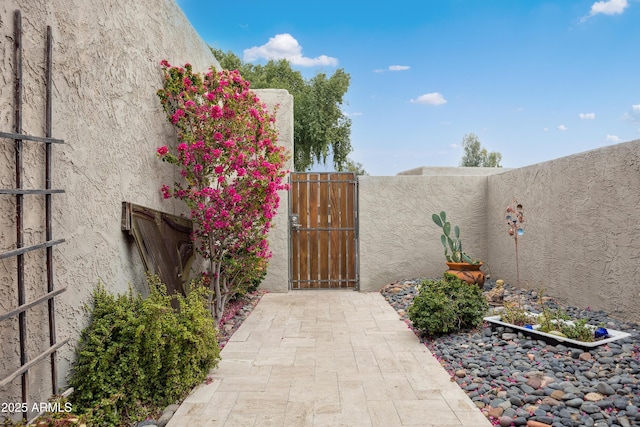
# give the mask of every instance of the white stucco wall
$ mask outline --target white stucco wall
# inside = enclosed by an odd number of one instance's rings
[[[54,248],[55,287],[67,287],[68,291],[57,298],[57,334],[59,339],[70,337],[73,342],[59,352],[59,384],[65,385],[75,343],[87,321],[84,306],[99,279],[113,292],[127,291],[130,283],[139,288],[144,281],[142,267],[137,251],[129,238],[120,228],[121,202],[128,201],[173,213],[181,213],[182,205],[160,198],[160,185],[175,181],[175,168],[157,160],[155,150],[158,146],[175,143],[175,133],[165,117],[155,93],[162,85],[160,62],[163,58],[176,65],[192,64],[198,72],[218,63],[173,0],[112,1],[56,0],[4,0],[0,6],[0,131],[13,132],[13,12],[20,8],[23,18],[24,132],[43,137],[44,97],[44,40],[47,24],[53,28],[53,136],[67,142],[54,147],[53,187],[65,189],[65,194],[53,196],[54,239],[65,238],[66,242]],[[1,324],[0,379],[19,366],[17,347],[17,320]],[[0,253],[15,249],[14,197],[0,195]],[[15,261],[1,260],[0,265],[0,312],[6,312],[18,306],[15,285]],[[42,240],[42,198],[30,195],[27,199],[27,244]],[[30,310],[27,315],[30,332],[30,357],[34,357],[45,345],[39,341],[47,340],[44,310]],[[4,140],[0,142],[0,188],[15,188],[13,145]],[[45,401],[51,394],[47,371],[46,367],[32,371],[32,401]],[[27,277],[29,301],[43,294],[42,272],[31,266]],[[26,188],[42,187],[42,171],[27,166]],[[37,149],[25,148],[25,164],[42,164],[42,145],[33,144]],[[0,390],[0,402],[19,401],[19,379],[10,390]]]

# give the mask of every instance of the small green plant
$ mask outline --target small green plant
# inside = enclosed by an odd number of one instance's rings
[[[149,276],[150,291],[149,297],[143,298],[130,292],[124,295],[111,295],[100,283],[94,292],[91,324],[83,330],[77,352],[78,356],[73,368],[70,384],[75,390],[70,397],[74,410],[86,415],[89,425],[120,425],[141,420],[149,414],[181,399],[196,385],[204,380],[210,369],[216,366],[219,361],[219,350],[214,320],[206,306],[206,288],[196,285],[187,297],[167,295],[165,287],[156,276]],[[178,309],[174,310],[171,305],[172,297],[178,300]]]
[[[540,331],[567,338],[584,342],[592,342],[597,339],[594,334],[596,327],[587,324],[588,320],[583,318],[571,321],[568,321],[563,315],[555,315],[542,319],[539,329]]]
[[[464,329],[474,328],[481,324],[483,317],[488,310],[488,304],[479,287],[470,285],[451,274],[445,273],[443,279],[438,281],[426,280],[421,283],[420,290],[408,310],[409,318],[412,322],[414,327],[429,336],[449,333]]]
[[[441,242],[444,248],[445,256],[448,262],[454,262],[458,263],[465,262],[472,264],[478,264],[481,262],[473,259],[462,250],[462,245],[460,237],[460,229],[458,225],[453,226],[453,236],[451,235],[452,229],[451,223],[446,220],[446,211],[441,211],[439,215],[434,213],[432,217],[433,222],[438,226],[442,228]]]
[[[569,315],[563,309],[550,309],[544,302],[544,288],[538,292],[539,305],[542,305],[542,312],[538,317],[538,321],[540,325],[539,330],[545,332],[575,340],[586,342],[592,342],[596,340],[595,333],[596,327],[587,324],[588,320],[583,318],[571,320]]]
[[[595,340],[594,333],[594,328],[587,325],[587,319],[577,319],[570,324],[565,322],[560,322],[560,331],[568,338],[580,341],[587,342],[591,342]]]
[[[501,314],[501,321],[515,325],[519,326],[530,325],[534,324],[538,322],[538,318],[532,315],[527,311],[520,305],[514,302],[504,302],[504,310]]]
[[[600,328],[587,324],[588,320],[583,318],[572,320],[568,314],[561,308],[555,309],[548,307],[544,300],[545,289],[538,290],[538,304],[541,308],[542,312],[536,316],[527,311],[520,305],[514,302],[509,302],[504,304],[504,310],[501,314],[501,321],[519,326],[530,325],[537,324],[536,328],[538,331],[562,337],[585,342],[592,342],[605,337],[607,333],[606,329]],[[600,329],[603,331],[595,332]]]

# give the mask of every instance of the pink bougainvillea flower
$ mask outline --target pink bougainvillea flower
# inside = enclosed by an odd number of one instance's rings
[[[161,189],[162,194],[163,198],[167,199],[171,197],[171,192],[170,188],[166,185],[163,185]]]

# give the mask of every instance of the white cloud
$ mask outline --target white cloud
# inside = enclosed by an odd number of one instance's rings
[[[595,113],[580,113],[579,115],[580,119],[585,120],[591,120],[595,118]]]
[[[607,134],[606,137],[606,141],[609,142],[620,142],[620,138],[619,137],[615,135],[611,135]]]
[[[619,14],[623,13],[624,9],[628,6],[628,0],[605,0],[596,2],[591,6],[590,15],[592,16],[598,14],[612,15]]]
[[[566,131],[569,129],[566,126],[561,124],[562,125],[557,126],[557,129],[561,131]]]
[[[624,118],[632,123],[640,123],[640,104],[634,104],[636,105],[632,105],[631,110],[630,110],[624,114]]]
[[[603,1],[598,1],[592,4],[590,11],[588,15],[580,18],[580,22],[585,22],[589,18],[599,14],[610,15],[622,14],[628,5],[628,0],[601,0]]]
[[[428,105],[441,105],[447,102],[445,98],[438,92],[430,93],[421,95],[416,99],[411,99],[410,102],[412,103],[416,103]]]
[[[319,56],[315,58],[310,58],[302,56],[302,48],[296,39],[288,33],[283,34],[278,34],[270,39],[267,43],[261,46],[255,46],[244,50],[244,61],[251,62],[263,58],[267,60],[273,60],[286,59],[292,64],[306,67],[322,65],[336,66],[338,63],[338,59],[324,55]]]
[[[458,144],[454,143],[453,143],[448,146],[454,149],[458,148],[459,146]]]
[[[388,71],[402,71],[409,70],[411,66],[399,65],[391,65],[385,69],[377,69],[373,70],[373,72],[378,73],[382,73]]]

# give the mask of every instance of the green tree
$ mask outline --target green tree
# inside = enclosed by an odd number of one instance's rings
[[[462,143],[462,146],[464,150],[464,154],[461,161],[460,166],[471,167],[503,167],[499,164],[503,156],[498,152],[490,152],[485,148],[483,148],[476,134],[471,133],[464,136]]]
[[[288,90],[294,99],[294,170],[299,171],[308,170],[316,163],[326,164],[328,154],[332,154],[334,169],[344,171],[348,161],[347,156],[352,150],[350,139],[351,121],[341,110],[344,96],[348,89],[351,76],[342,69],[338,69],[329,77],[324,73],[319,73],[309,80],[305,80],[299,71],[294,71],[287,60],[269,61],[264,65],[256,65],[244,62],[232,52],[212,48],[211,50],[223,69],[232,70],[237,69],[243,77],[250,82],[252,89],[271,88]]]
[[[345,162],[344,166],[342,170],[339,171],[344,172],[352,172],[356,174],[357,175],[369,175],[364,168],[364,167],[360,162],[356,162],[351,159],[347,158]]]

